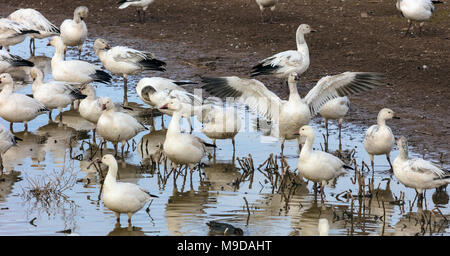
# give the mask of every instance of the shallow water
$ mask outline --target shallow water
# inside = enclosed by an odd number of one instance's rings
[[[245,235],[318,235],[318,223],[320,218],[327,218],[330,224],[329,235],[449,235],[449,223],[437,212],[431,226],[420,222],[422,213],[429,214],[437,205],[445,218],[449,217],[448,195],[445,191],[438,194],[433,190],[427,191],[424,207],[419,209],[413,202],[415,195],[414,190],[406,188],[391,175],[387,161],[383,156],[375,157],[374,187],[377,196],[361,199],[348,200],[339,193],[350,190],[353,195],[357,194],[359,184],[351,182],[355,175],[353,171],[339,178],[335,185],[326,187],[325,203],[315,197],[312,183],[300,182],[289,195],[275,192],[263,173],[255,169],[253,181],[242,181],[237,189],[233,182],[243,174],[237,159],[252,155],[255,168],[262,164],[271,154],[280,154],[280,143],[278,139],[263,135],[268,133],[266,125],[256,129],[255,115],[239,107],[244,126],[236,137],[236,149],[234,162],[231,141],[218,140],[215,160],[204,157],[201,172],[195,171],[192,176],[179,175],[175,181],[172,175],[162,184],[157,171],[147,168],[149,151],[156,149],[155,145],[165,139],[160,117],[155,118],[156,131],[142,132],[135,137],[125,156],[125,162],[119,161],[120,181],[137,183],[159,197],[152,202],[150,216],[143,209],[133,216],[132,227],[128,227],[126,215],[122,215],[121,224],[117,224],[114,214],[104,206],[100,198],[100,177],[93,167],[87,169],[91,152],[88,145],[82,142],[91,139],[90,125],[79,117],[76,111],[65,109],[62,123],[49,123],[47,115],[41,115],[29,123],[29,133],[23,133],[23,124],[14,124],[15,135],[23,139],[18,146],[11,149],[3,157],[7,175],[0,182],[0,235],[212,235],[206,223],[212,220],[228,223],[243,229]],[[343,127],[342,146],[345,151],[355,149],[356,161],[361,169],[361,162],[370,162],[362,144],[365,128],[346,123]],[[37,179],[50,180],[56,177],[72,186],[63,192],[63,196],[42,201],[30,195],[29,190]],[[98,97],[107,95],[117,102],[122,102],[122,79],[115,76],[113,85],[95,85]],[[298,156],[296,140],[286,142],[284,151],[291,171],[296,169]],[[319,119],[314,119],[311,123],[316,131],[315,148],[320,149],[324,144],[322,135],[325,131]],[[133,87],[142,76],[136,76],[129,79],[128,100],[146,108],[137,96]],[[37,55],[53,56],[54,48],[45,46],[48,40],[37,40]],[[11,47],[11,52],[24,57],[28,57],[28,39],[21,44]],[[333,124],[330,128],[330,150],[335,151],[338,147],[337,127]],[[83,52],[83,60],[98,61],[92,51],[92,41],[89,41]],[[405,205],[399,205],[395,203],[401,192],[405,192]],[[68,50],[68,58],[77,58],[75,50]],[[31,94],[31,86],[25,86],[20,92]],[[205,135],[195,130],[193,134],[210,141]],[[48,65],[49,59],[42,57],[42,66]],[[192,118],[195,128],[201,127],[197,120]],[[391,152],[392,161],[397,156],[398,150]],[[365,172],[366,180],[373,177],[371,172]],[[148,75],[167,76],[170,74],[150,73]],[[170,117],[164,116],[164,124],[168,125]],[[187,123],[183,120],[182,129],[188,130]],[[53,111],[53,119],[57,120],[58,111]],[[112,152],[112,145],[108,144],[108,152]],[[250,216],[244,201],[248,201]],[[160,165],[160,175],[165,173]],[[7,122],[0,120],[3,125],[8,126]]]

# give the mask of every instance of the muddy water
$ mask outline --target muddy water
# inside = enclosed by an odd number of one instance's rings
[[[450,230],[446,219],[450,214],[447,192],[427,191],[424,207],[419,209],[413,202],[415,195],[414,190],[405,188],[391,175],[386,159],[381,156],[375,157],[375,173],[365,171],[366,180],[373,177],[374,195],[370,198],[348,199],[341,193],[347,191],[356,196],[358,189],[354,172],[350,172],[326,188],[326,196],[324,204],[314,193],[313,184],[297,179],[297,185],[287,193],[277,193],[261,170],[255,170],[253,179],[240,182],[238,189],[234,182],[244,173],[237,161],[251,154],[255,168],[262,164],[271,154],[280,154],[280,141],[270,136],[270,127],[266,124],[256,125],[256,117],[241,107],[240,112],[244,127],[236,137],[237,145],[234,158],[231,141],[218,141],[215,158],[203,158],[204,166],[191,176],[182,172],[175,180],[172,174],[161,181],[160,173],[164,177],[164,167],[160,164],[159,171],[148,167],[150,155],[157,157],[157,145],[164,141],[165,132],[161,127],[161,117],[155,117],[155,130],[138,134],[130,144],[124,160],[119,160],[119,175],[121,181],[135,183],[160,196],[152,202],[149,215],[143,209],[133,216],[132,226],[128,226],[126,216],[122,215],[121,224],[116,223],[114,214],[104,206],[100,196],[101,188],[100,175],[93,167],[87,168],[91,159],[101,155],[84,142],[92,138],[91,125],[80,117],[76,111],[65,109],[62,122],[49,122],[47,115],[42,115],[29,123],[29,132],[24,134],[22,124],[15,124],[16,135],[24,140],[17,145],[3,156],[6,174],[0,182],[0,235],[211,235],[206,223],[212,220],[228,223],[243,229],[245,235],[318,235],[318,223],[320,218],[326,218],[330,225],[329,235],[448,235]],[[343,150],[355,150],[354,156],[358,165],[369,160],[362,143],[365,128],[346,123],[343,128],[342,143]],[[37,184],[56,179],[69,187],[59,195],[40,201],[30,192]],[[95,85],[99,96],[109,95],[115,102],[122,102],[122,79],[115,77],[112,85]],[[285,155],[291,171],[296,170],[298,154],[296,141],[287,141],[285,147]],[[312,122],[316,132],[315,149],[324,147],[322,123],[317,119]],[[53,48],[45,47],[46,41],[41,39],[37,44],[37,55],[53,56]],[[337,127],[331,124],[329,149],[333,151],[338,148]],[[28,41],[11,48],[12,53],[28,57]],[[133,106],[145,107],[135,93],[134,87],[130,86],[128,96]],[[92,40],[84,50],[83,60],[98,61],[86,48],[92,49]],[[193,134],[209,141],[198,129],[202,126],[193,118],[195,130]],[[435,212],[429,226],[420,216],[429,216],[431,209]],[[49,58],[39,57],[41,67],[49,67]],[[20,92],[31,94],[31,86],[25,86]],[[405,192],[404,204],[398,204],[401,192]],[[75,51],[68,51],[68,58],[76,58]],[[131,78],[129,84],[134,85],[141,77]],[[108,143],[108,149],[102,153],[112,152],[112,145]],[[163,117],[167,127],[171,117]],[[183,121],[182,129],[188,130],[187,122]],[[395,149],[391,154],[392,160],[398,153]],[[54,111],[53,116],[55,121],[58,113]],[[1,119],[1,124],[9,125]],[[437,206],[442,214],[438,213]]]

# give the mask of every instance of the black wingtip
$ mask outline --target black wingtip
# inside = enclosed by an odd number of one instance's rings
[[[94,81],[107,84],[111,82],[112,76],[110,75],[106,72],[101,70],[96,70],[96,72],[94,75],[93,73]]]
[[[24,66],[33,67],[34,65],[34,63],[30,61],[23,59],[17,59],[15,60],[11,63],[13,67],[17,67]]]
[[[125,0],[120,0],[116,3],[120,5],[128,1]]]
[[[166,65],[167,64],[163,61],[157,59],[147,58],[138,63],[143,66],[145,69],[149,70],[162,71],[162,72],[166,71],[165,67]]]
[[[35,30],[23,30],[22,29],[21,34],[40,34],[40,32]]]
[[[22,139],[16,136],[14,136],[14,140],[17,141],[24,141]]]
[[[343,168],[347,169],[354,170],[354,168],[350,166],[346,165],[343,165]]]
[[[204,145],[208,147],[218,148],[217,147],[216,145],[205,142],[203,142]]]

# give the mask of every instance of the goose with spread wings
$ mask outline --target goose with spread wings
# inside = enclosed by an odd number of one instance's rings
[[[39,33],[39,32],[17,22],[6,18],[0,18],[0,49],[4,46],[9,53],[9,46],[18,44],[24,41],[27,35],[31,33]]]
[[[35,55],[35,38],[41,39],[60,34],[60,29],[53,24],[38,11],[34,9],[30,8],[23,8],[15,11],[8,16],[8,18],[28,27],[31,29],[38,31],[38,33],[31,33],[27,35],[30,37],[30,42],[29,46],[31,55]]]
[[[281,150],[283,152],[285,140],[299,139],[297,133],[301,126],[309,124],[311,117],[320,111],[321,107],[330,100],[340,96],[344,96],[366,91],[381,85],[385,75],[380,73],[370,72],[346,72],[336,75],[323,77],[317,83],[302,100],[297,89],[297,82],[299,78],[296,72],[292,72],[288,78],[288,84],[290,92],[288,100],[282,100],[275,94],[266,88],[263,83],[255,79],[245,79],[234,76],[213,78],[209,77],[201,78],[204,83],[203,88],[212,95],[219,97],[231,97],[236,98],[239,102],[247,105],[259,115],[272,122],[278,125],[278,132],[277,136],[282,139]]]

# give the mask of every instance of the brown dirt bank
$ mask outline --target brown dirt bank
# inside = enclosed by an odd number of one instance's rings
[[[308,23],[319,32],[307,36],[311,59],[309,70],[304,74],[299,87],[303,95],[321,76],[348,71],[374,71],[386,73],[389,85],[359,97],[351,97],[352,109],[347,120],[367,127],[375,122],[378,111],[385,106],[399,113],[402,119],[388,122],[396,135],[406,135],[419,153],[424,149],[437,153],[449,151],[449,106],[450,91],[449,86],[450,12],[448,3],[436,5],[434,16],[424,26],[424,35],[402,38],[408,22],[397,13],[394,1],[373,0],[359,1],[355,0],[341,1],[281,0],[274,14],[275,24],[260,24],[259,8],[253,0],[233,0],[223,1],[201,0],[158,0],[148,9],[145,24],[136,23],[137,17],[134,8],[118,10],[116,1],[93,0],[89,1],[70,0],[46,1],[5,0],[0,3],[2,17],[19,8],[35,8],[56,24],[60,24],[65,18],[72,17],[74,8],[80,5],[88,5],[90,12],[87,22],[90,38],[103,37],[113,45],[122,44],[151,51],[168,63],[168,70],[164,76],[195,79],[200,75],[231,75],[248,76],[251,67],[260,60],[277,52],[295,48],[295,30],[300,23]],[[283,98],[287,97],[288,90],[280,86],[281,80],[271,77],[259,77],[265,84]]]

